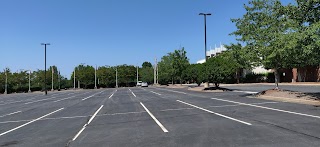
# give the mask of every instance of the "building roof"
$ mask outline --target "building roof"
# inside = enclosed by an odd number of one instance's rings
[[[222,52],[227,50],[224,45],[221,45],[220,43],[220,47],[216,47],[216,45],[214,49],[213,50],[210,46],[210,50],[206,52],[206,56],[208,57],[212,57],[216,56],[216,55],[221,53]],[[198,65],[200,62],[200,64],[205,63],[205,59],[202,59],[198,61],[197,62]]]

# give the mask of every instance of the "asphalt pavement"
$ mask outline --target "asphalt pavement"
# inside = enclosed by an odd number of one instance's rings
[[[82,147],[94,146],[99,147],[112,146],[160,146],[246,146],[265,146],[298,147],[305,146],[318,147],[320,143],[320,108],[308,105],[296,104],[257,99],[247,97],[252,91],[257,91],[251,88],[238,90],[238,92],[233,91],[210,93],[205,93],[180,89],[174,89],[155,87],[140,88],[136,87],[127,88],[88,90],[70,90],[59,92],[51,92],[46,96],[41,93],[5,95],[0,95],[0,146],[21,146],[25,147],[44,146],[55,147],[59,146]]]

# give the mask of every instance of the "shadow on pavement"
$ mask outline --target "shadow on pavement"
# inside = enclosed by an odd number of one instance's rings
[[[308,97],[311,98],[309,99],[320,100],[320,92],[316,93],[302,93],[299,95],[297,96],[300,97]]]
[[[231,89],[220,87],[207,87],[209,88],[204,88],[204,90],[217,90],[230,91],[234,91]]]

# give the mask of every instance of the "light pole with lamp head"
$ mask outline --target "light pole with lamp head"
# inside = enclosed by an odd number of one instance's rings
[[[53,79],[54,74],[54,70],[53,66],[51,67],[52,73],[52,81],[51,85],[52,83],[52,87],[51,91],[54,91],[54,77]]]
[[[97,89],[97,64],[95,67],[95,85],[94,89]]]
[[[198,15],[203,15],[204,17],[204,22],[205,36],[205,62],[207,59],[207,54],[206,56],[207,47],[206,34],[206,18],[207,14],[209,16],[212,14],[210,13],[201,13]]]
[[[110,68],[114,70],[115,70],[116,74],[116,78],[115,76],[116,80],[116,83],[115,88],[118,88],[118,75],[117,66],[114,67],[106,65],[106,67]]]
[[[8,80],[7,75],[7,69],[5,69],[4,73],[5,71],[5,78],[6,76],[5,83],[5,90],[4,94],[7,94],[8,93],[7,89],[8,85],[7,87]]]
[[[136,71],[137,69],[136,74],[137,74],[136,79],[137,81],[136,86],[138,86],[139,78],[138,76],[139,72],[138,70],[139,66],[137,64],[136,69],[137,67]]]
[[[42,43],[40,44],[45,46],[45,56],[44,54],[45,58],[45,62],[44,60],[45,64],[45,76],[43,77],[45,77],[44,81],[45,95],[47,95],[47,89],[46,76],[46,46],[51,44],[49,43]]]
[[[74,69],[74,91],[76,88],[76,66]]]
[[[21,71],[29,71],[29,85],[28,83],[29,86],[28,93],[31,93],[31,70],[27,70],[21,69]]]

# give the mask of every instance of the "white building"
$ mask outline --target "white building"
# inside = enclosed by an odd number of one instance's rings
[[[223,53],[221,52],[228,50],[225,48],[226,47],[220,44],[220,47],[216,47],[216,45],[214,49],[211,48],[211,46],[209,51],[206,51],[206,55],[208,58],[213,57],[221,53]],[[205,62],[205,59],[204,59],[197,61],[197,64],[201,63],[199,64],[201,64]]]
[[[227,50],[224,46],[220,44],[220,47],[216,47],[216,45],[214,49],[213,50],[210,46],[210,50],[206,52],[206,55],[208,58],[216,56],[223,52]],[[263,73],[272,72],[272,70],[268,70],[266,69],[262,66],[257,66],[259,67],[253,67],[253,69],[251,70],[244,70],[242,75],[245,76],[247,74],[252,73],[259,74]],[[205,63],[205,59],[203,59],[198,61],[195,63],[200,64]]]

